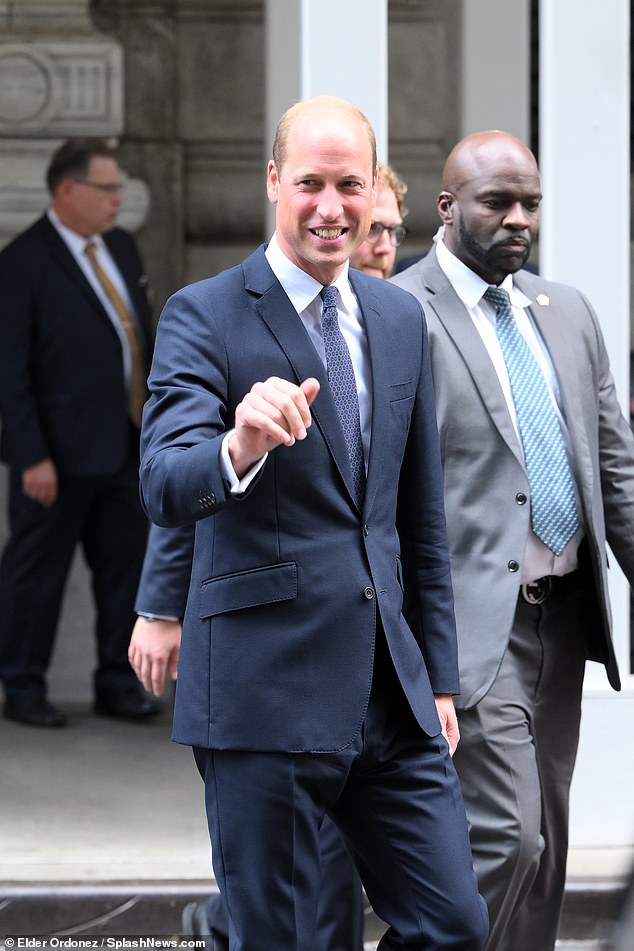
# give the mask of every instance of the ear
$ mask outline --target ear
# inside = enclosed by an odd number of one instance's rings
[[[71,178],[63,178],[58,184],[54,197],[62,200],[63,201],[67,201],[75,188],[76,182]]]
[[[451,224],[453,221],[453,217],[455,200],[455,196],[451,193],[447,191],[441,191],[438,196],[437,201],[437,208],[439,216],[444,224]]]
[[[277,168],[274,162],[271,160],[268,165],[267,172],[267,196],[269,201],[273,204],[277,204],[279,193],[279,176]]]

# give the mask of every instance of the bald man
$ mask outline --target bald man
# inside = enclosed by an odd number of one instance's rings
[[[455,759],[464,790],[476,870],[492,918],[488,951],[551,951],[555,944],[565,882],[569,790],[577,748],[584,667],[588,658],[604,663],[612,687],[621,687],[611,638],[607,583],[606,540],[630,581],[634,578],[634,439],[619,407],[597,316],[588,301],[576,289],[547,281],[524,270],[539,223],[541,184],[535,158],[522,142],[502,132],[482,132],[461,140],[448,157],[437,205],[445,234],[426,258],[392,279],[425,303],[445,481],[445,497],[459,644],[461,692],[457,702],[461,741]]]
[[[168,527],[196,523],[192,571],[178,665],[174,738],[192,746],[203,778],[215,876],[230,913],[230,951],[314,951],[320,877],[319,830],[326,815],[336,823],[353,853],[371,904],[388,927],[380,948],[404,951],[480,951],[489,924],[473,873],[462,795],[452,762],[456,723],[452,695],[458,690],[457,657],[438,440],[423,312],[417,300],[392,285],[349,268],[349,257],[367,234],[372,220],[376,162],[375,134],[359,109],[331,96],[294,105],[280,120],[267,173],[267,196],[277,209],[273,239],[237,267],[178,292],[167,303],[160,321],[142,435],[141,487],[146,510],[155,523]],[[404,595],[398,515],[403,547],[414,551],[410,622],[402,614]]]

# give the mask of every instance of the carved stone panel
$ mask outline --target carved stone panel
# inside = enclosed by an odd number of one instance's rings
[[[28,136],[115,135],[121,132],[123,123],[122,92],[122,58],[119,46],[109,41],[44,42],[0,44],[0,135]]]

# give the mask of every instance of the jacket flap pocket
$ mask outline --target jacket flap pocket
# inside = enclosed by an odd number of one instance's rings
[[[202,583],[200,593],[200,619],[228,612],[292,599],[297,596],[297,567],[295,561],[280,564],[251,569],[227,575],[216,577]]]
[[[411,398],[415,395],[415,382],[411,379],[402,383],[391,384],[389,388],[389,396],[390,402]]]

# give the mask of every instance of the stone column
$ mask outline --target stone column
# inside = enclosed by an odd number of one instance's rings
[[[629,265],[630,261],[630,70],[630,0],[606,0],[600,5],[585,5],[581,16],[577,0],[542,0],[540,7],[540,158],[544,195],[539,265],[545,276],[578,286],[595,306],[606,341],[618,393],[627,415],[630,335]],[[609,688],[601,665],[589,663],[586,672],[581,741],[572,792],[570,875],[578,874],[577,868],[592,868],[595,876],[619,875],[627,869],[634,834],[631,790],[634,784],[634,760],[628,740],[634,729],[634,678],[630,673],[629,638],[629,591],[614,557],[610,556],[610,588],[614,619],[614,639],[625,689],[618,695]]]
[[[461,134],[465,135],[476,131],[495,128],[509,132],[530,144],[530,0],[515,0],[511,3],[506,0],[462,0],[462,54],[460,66]]]

